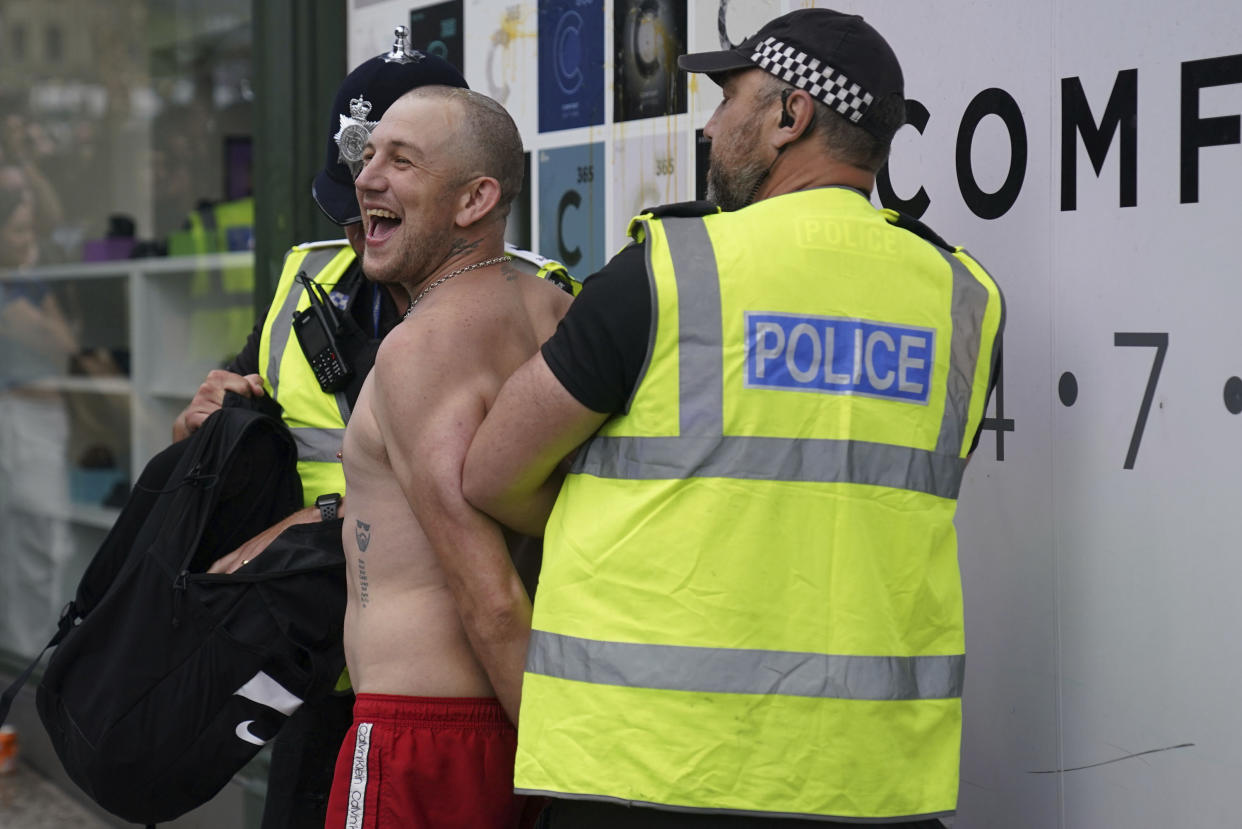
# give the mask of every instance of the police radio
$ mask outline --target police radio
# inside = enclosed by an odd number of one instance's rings
[[[311,279],[302,270],[295,279],[305,286],[309,302],[309,309],[293,312],[293,327],[300,345],[319,384],[325,392],[335,392],[347,385],[354,373],[344,359],[338,346],[336,336],[342,332],[342,324],[337,316],[337,312],[320,285]]]

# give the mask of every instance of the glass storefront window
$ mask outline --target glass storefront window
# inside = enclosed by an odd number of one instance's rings
[[[0,342],[6,357],[0,368],[0,653],[32,656],[44,644],[87,561],[102,541],[142,464],[170,439],[169,425],[208,369],[221,364],[243,342],[253,320],[253,204],[251,197],[252,84],[251,0],[5,0],[0,9]]]

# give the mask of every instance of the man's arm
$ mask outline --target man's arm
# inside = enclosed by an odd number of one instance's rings
[[[320,510],[313,505],[295,511],[280,521],[251,538],[235,550],[216,560],[208,569],[207,573],[232,573],[265,551],[272,541],[289,527],[298,524],[314,523],[322,521]],[[344,498],[340,501],[343,505]]]
[[[609,415],[593,411],[577,401],[551,371],[542,354],[538,352],[508,379],[470,445],[463,474],[463,490],[470,503],[508,526],[530,535],[541,535],[563,480],[560,462],[599,428]]]
[[[417,327],[400,327],[384,342],[374,368],[374,409],[392,469],[418,522],[435,551],[471,645],[509,716],[516,724],[532,609],[529,597],[511,561],[500,526],[467,503],[461,493],[461,472],[469,441],[483,417],[488,385],[496,383],[487,358],[488,340],[457,324],[438,324],[433,314],[424,316]]]

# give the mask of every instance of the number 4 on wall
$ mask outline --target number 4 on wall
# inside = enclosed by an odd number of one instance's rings
[[[995,383],[993,393],[995,417],[984,417],[981,426],[981,430],[994,430],[996,434],[996,461],[1004,461],[1004,438],[1005,432],[1012,432],[1016,429],[1014,419],[1004,417],[1004,383],[1003,352],[998,355],[995,370]]]

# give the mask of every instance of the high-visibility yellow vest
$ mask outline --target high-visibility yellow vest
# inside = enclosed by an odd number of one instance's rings
[[[357,257],[346,239],[296,245],[286,256],[276,290],[261,332],[259,369],[268,395],[282,406],[282,418],[291,431],[298,448],[298,470],[302,481],[305,505],[310,506],[320,494],[335,492],[345,494],[345,481],[339,452],[350,413],[350,406],[344,390],[329,394],[320,387],[292,329],[292,314],[309,308],[309,298],[304,287],[296,282],[296,277],[302,270],[329,295]],[[560,263],[523,250],[507,246],[506,253],[535,265],[540,277],[551,279],[575,295],[581,286]],[[370,366],[354,366],[355,370],[369,371]]]
[[[253,297],[254,289],[253,265],[248,264],[226,267],[197,267],[191,275],[189,291],[191,302],[188,324],[188,353],[192,359],[221,365],[236,356],[228,350],[244,340],[252,328],[254,317]],[[252,250],[253,246],[254,202],[252,196],[199,208],[188,215],[188,229],[169,235],[169,256],[201,255]]]
[[[311,505],[319,495],[333,492],[345,494],[345,481],[341,460],[338,455],[351,409],[343,389],[331,394],[322,390],[293,330],[293,313],[311,307],[306,287],[296,282],[296,276],[303,271],[329,295],[356,259],[356,254],[345,239],[296,245],[286,256],[273,299],[262,328],[259,350],[259,369],[267,394],[281,406],[283,419],[293,435],[298,451],[298,471],[302,481],[305,506]]]
[[[964,664],[962,605],[953,517],[968,450],[983,413],[1002,320],[1002,299],[991,277],[963,250],[943,249],[894,224],[897,214],[876,210],[857,190],[822,188],[768,199],[736,212],[697,217],[645,214],[632,221],[629,234],[645,247],[654,300],[652,346],[627,412],[612,417],[579,452],[549,520],[522,695],[515,783],[517,791],[723,813],[895,821],[948,814],[956,809]]]
[[[558,261],[544,257],[536,253],[505,243],[505,252],[512,257],[528,263],[536,268],[538,277],[551,281],[573,296],[577,296],[582,287],[581,282],[571,275],[563,264]]]

